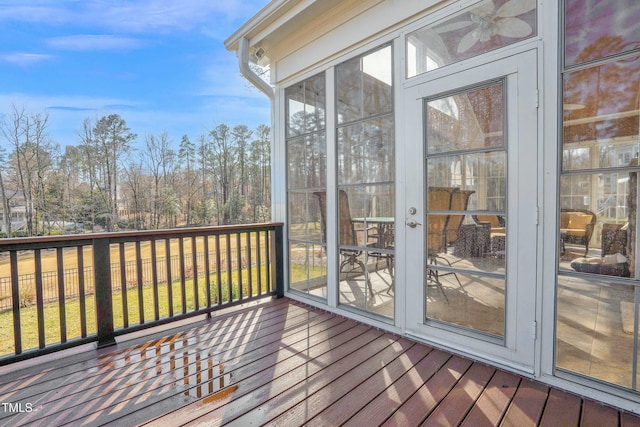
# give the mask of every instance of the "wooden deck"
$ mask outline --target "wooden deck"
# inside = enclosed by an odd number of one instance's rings
[[[518,376],[466,359],[285,299],[280,299],[174,329],[121,342],[115,347],[80,352],[54,360],[49,356],[0,369],[0,425],[149,425],[166,426],[189,425],[271,425],[294,426],[304,424],[322,426],[346,425],[359,426],[386,425],[482,426],[489,425],[536,426],[640,426],[640,418]]]

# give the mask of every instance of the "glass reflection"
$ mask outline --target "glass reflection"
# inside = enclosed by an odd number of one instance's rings
[[[287,137],[286,142],[288,167],[287,172],[288,200],[287,204],[290,271],[290,289],[311,294],[323,298],[327,297],[325,216],[314,193],[325,190],[327,161],[326,155],[325,108],[325,85],[324,75],[322,73],[285,89],[285,99],[287,111],[286,121]]]
[[[640,150],[638,139],[639,131],[638,99],[640,92],[640,55],[630,58],[565,74],[563,80],[563,170],[588,169],[610,167],[625,167]]]
[[[339,303],[390,318],[394,317],[395,203],[395,143],[394,134],[392,76],[392,46],[385,46],[362,56],[352,59],[336,66],[337,152],[338,211],[339,267]]]
[[[564,38],[562,167],[560,181],[560,199],[558,241],[558,279],[556,335],[556,364],[558,368],[638,390],[638,366],[633,364],[637,343],[637,323],[640,295],[635,272],[637,239],[638,161],[640,128],[639,124],[640,72],[639,40],[640,10],[634,0],[608,0],[596,1],[564,0]]]
[[[294,138],[287,142],[288,182],[289,188],[312,188],[324,187],[326,184],[326,169],[327,165],[325,139],[325,132]]]
[[[365,183],[388,182],[394,180],[394,135],[393,118],[389,116],[379,118],[344,126],[338,129],[338,180],[340,185]]]
[[[341,64],[336,67],[337,106],[338,120],[340,124],[350,122],[364,118],[391,112],[393,107],[391,46],[387,46],[366,55],[352,59]]]
[[[290,137],[318,131],[325,128],[325,81],[323,75],[319,75],[290,87],[285,90],[285,96],[287,112],[287,136]]]
[[[569,66],[610,56],[638,48],[640,28],[640,11],[637,6],[637,0],[602,0],[585,2],[584,0],[565,0],[565,65]],[[585,31],[586,27],[590,31]]]
[[[339,219],[338,226],[340,261],[339,271],[340,279],[340,303],[371,311],[386,317],[393,317],[394,272],[395,262],[395,215],[394,211],[395,197],[393,184],[352,186],[339,191]]]
[[[407,74],[411,77],[518,42],[536,34],[536,2],[528,0],[496,0],[492,1],[482,1],[451,15],[446,19],[418,30],[408,35],[406,43],[407,57]]]
[[[499,82],[495,84],[459,94],[427,101],[426,105],[427,135],[429,142],[427,149],[429,154],[483,148],[499,148],[504,146],[503,82]]]
[[[294,240],[300,240],[319,243],[325,241],[325,237],[322,233],[320,207],[315,196],[308,192],[291,192],[289,195],[289,223],[288,225],[289,237]]]
[[[326,249],[324,245],[302,244],[291,243],[289,251],[290,279],[290,288],[302,292],[323,298],[327,298],[327,266]]]
[[[637,171],[632,169],[624,172],[592,174],[566,175],[561,177],[561,207],[559,229],[559,266],[561,271],[574,271],[582,273],[600,274],[624,277],[634,277],[635,269],[635,243],[637,192]],[[638,164],[634,158],[629,165]]]
[[[634,336],[638,336],[639,332],[636,328],[634,320],[638,314],[639,292],[632,286],[585,278],[560,276],[558,285],[557,300],[556,345],[556,364],[558,368],[582,374],[628,388],[633,388],[634,375],[637,379],[638,371],[633,362]],[[638,384],[636,380],[634,389],[638,390]]]

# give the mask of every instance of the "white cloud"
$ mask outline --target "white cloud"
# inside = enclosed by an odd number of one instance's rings
[[[129,37],[123,37],[111,35],[74,35],[72,36],[56,37],[47,40],[47,44],[51,47],[64,50],[81,51],[95,51],[118,50],[130,50],[139,48],[143,46],[144,42],[138,39]]]
[[[49,60],[52,58],[52,55],[44,54],[27,53],[21,52],[11,53],[0,55],[0,61],[10,63],[21,66],[27,66]]]
[[[259,95],[260,99],[239,96],[231,97],[206,97],[201,105],[194,103],[191,108],[177,111],[167,111],[135,100],[104,97],[72,96],[39,96],[17,93],[0,94],[0,116],[9,113],[12,105],[33,113],[46,112],[49,116],[48,135],[61,146],[78,144],[84,118],[97,119],[107,114],[115,113],[120,115],[126,122],[131,131],[138,135],[138,141],[143,141],[145,135],[152,134],[157,135],[167,130],[174,143],[178,144],[183,134],[187,134],[192,141],[196,141],[200,134],[205,133],[217,125],[223,123],[232,127],[239,124],[244,124],[252,128],[262,124],[270,125],[270,103],[264,95]]]
[[[168,0],[162,1],[152,0],[124,1],[114,2],[98,0],[91,0],[64,2],[56,1],[32,1],[3,2],[0,11],[0,23],[9,21],[16,22],[40,23],[48,26],[66,24],[71,24],[93,29],[114,30],[135,33],[179,31],[186,31],[201,27],[220,28],[228,27],[231,32],[238,24],[237,19],[245,19],[267,4],[269,0],[228,0],[224,1],[180,0]]]

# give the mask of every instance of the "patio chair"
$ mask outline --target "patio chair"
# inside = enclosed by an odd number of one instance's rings
[[[450,210],[455,211],[467,211],[470,196],[476,191],[472,190],[464,190],[456,189],[456,191],[452,191],[451,196],[451,203]],[[460,227],[466,214],[451,214],[447,224],[447,243],[450,245],[456,242],[459,232]]]
[[[355,227],[351,217],[347,193],[343,190],[339,190],[339,205],[338,242],[339,246],[358,246],[357,236]],[[362,255],[363,251],[359,249],[354,249],[340,248],[339,251],[342,258],[339,268],[339,273],[348,273],[352,271],[356,265],[361,269],[364,276],[371,295],[373,295],[373,291],[371,282],[368,276],[366,267],[364,263],[359,257]],[[323,239],[326,243],[326,191],[319,191],[313,193],[318,199],[320,207],[323,237]],[[348,271],[343,271],[347,266],[351,266]],[[364,233],[368,232],[364,229]],[[367,240],[365,235],[365,241]]]
[[[450,267],[451,263],[444,257],[439,254],[447,252],[447,225],[451,216],[447,214],[429,214],[427,217],[427,248],[428,264],[436,267],[439,263]],[[457,188],[443,187],[429,187],[428,192],[428,207],[429,211],[445,211],[450,210],[451,206],[452,194],[458,190]],[[455,272],[450,272],[442,273],[439,269],[427,267],[427,280],[433,281],[440,290],[448,303],[448,298],[441,283],[440,278],[447,275],[453,275],[462,288],[461,283]]]

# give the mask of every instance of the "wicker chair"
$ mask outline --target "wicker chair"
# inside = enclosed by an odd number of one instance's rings
[[[560,229],[563,236],[563,249],[565,243],[579,244],[585,246],[585,257],[588,253],[589,245],[596,223],[596,215],[590,211],[585,209],[561,208]]]

